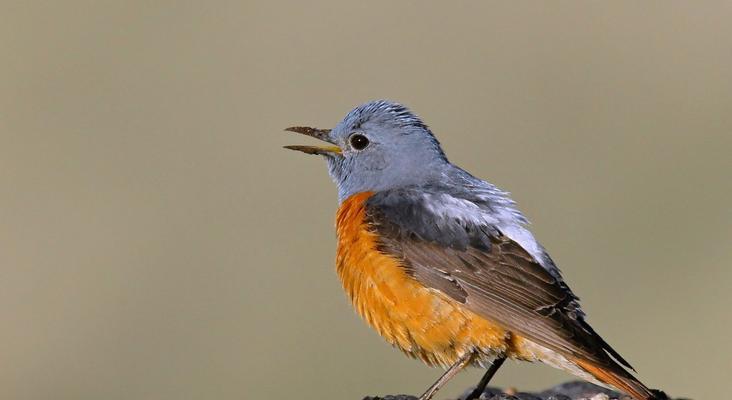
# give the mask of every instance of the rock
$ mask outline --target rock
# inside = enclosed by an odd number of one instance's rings
[[[387,395],[382,397],[378,396],[368,396],[363,398],[363,400],[417,400],[417,397],[414,396],[401,394],[402,395]]]
[[[480,400],[630,400],[630,397],[619,393],[590,383],[579,381],[572,381],[558,385],[546,390],[537,393],[515,392],[510,390],[511,394],[507,394],[501,389],[493,387],[487,387],[480,397]],[[417,397],[409,395],[388,395],[383,397],[373,396],[366,397],[362,400],[418,400]],[[471,393],[473,389],[469,388],[455,400],[462,400]],[[440,398],[439,393],[436,398]]]
[[[614,391],[587,382],[579,381],[571,381],[553,387],[539,393],[540,398],[547,398],[553,395],[562,395],[568,397],[572,400],[583,399],[589,399],[596,400],[592,398],[599,394],[606,395],[608,399],[621,399],[625,398],[629,399],[629,397]]]

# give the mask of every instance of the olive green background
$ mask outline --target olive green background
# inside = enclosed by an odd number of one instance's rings
[[[728,385],[731,371],[732,233],[732,2],[353,2],[349,3],[136,1],[1,2],[0,11],[0,399],[358,399],[365,394],[420,393],[440,374],[390,348],[353,313],[342,292],[333,267],[336,194],[320,159],[281,149],[281,145],[312,142],[281,130],[292,125],[334,126],[350,108],[371,99],[386,98],[406,103],[431,125],[452,161],[511,192],[582,300],[592,325],[632,363],[647,384],[697,399],[712,399]],[[494,383],[536,390],[571,378],[550,368],[510,362],[498,374]],[[437,397],[455,395],[479,378],[479,370],[462,374]]]

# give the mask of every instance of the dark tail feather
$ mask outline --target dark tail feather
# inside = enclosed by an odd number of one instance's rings
[[[583,328],[590,333],[593,338],[599,342],[602,348],[612,356],[617,362],[635,372],[635,369],[617,352],[598,334],[594,330],[587,322],[582,319],[580,322]]]

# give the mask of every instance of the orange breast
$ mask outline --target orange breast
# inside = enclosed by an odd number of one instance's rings
[[[373,193],[363,192],[352,196],[343,202],[337,213],[336,223],[338,239],[336,266],[338,274],[349,297],[358,312],[382,337],[409,355],[418,358],[431,365],[451,365],[461,356],[473,350],[488,356],[498,353],[511,352],[512,343],[518,338],[512,339],[507,331],[473,313],[441,292],[425,287],[408,275],[398,260],[377,250],[378,239],[366,224],[364,203]]]

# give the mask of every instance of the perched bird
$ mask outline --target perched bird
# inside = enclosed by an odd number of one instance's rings
[[[454,375],[466,366],[484,367],[487,371],[469,398],[477,398],[506,358],[545,363],[592,382],[618,389],[640,400],[662,398],[660,392],[650,390],[625,369],[633,369],[587,322],[576,297],[564,281],[557,266],[527,228],[527,221],[506,192],[449,162],[438,141],[427,126],[407,108],[397,103],[381,100],[355,107],[333,130],[299,127],[285,129],[329,142],[328,146],[284,146],[290,149],[323,156],[327,161],[329,173],[338,188],[339,207],[336,218],[337,240],[336,270],[355,309],[382,337],[405,353],[430,365],[446,367],[446,371],[419,399],[427,400]]]

